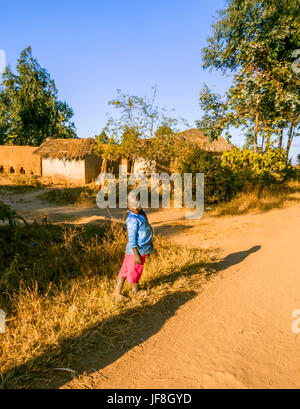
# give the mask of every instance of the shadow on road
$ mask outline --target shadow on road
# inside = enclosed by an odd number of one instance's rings
[[[4,387],[9,388],[16,384],[20,387],[33,388],[57,388],[70,381],[70,374],[58,376],[57,372],[51,371],[51,367],[57,367],[57,363],[59,358],[59,367],[67,367],[76,370],[77,374],[89,374],[102,369],[116,360],[132,348],[142,343],[160,330],[166,321],[175,314],[178,308],[196,296],[197,292],[191,291],[173,293],[164,297],[154,305],[146,305],[133,308],[121,314],[109,318],[94,325],[82,332],[79,336],[65,339],[38,357],[30,360],[24,364],[16,367],[10,371],[2,374],[4,382]],[[53,378],[49,383],[41,382],[42,378],[48,379]],[[24,373],[28,381],[24,382]],[[55,366],[51,362],[55,358]],[[72,351],[78,351],[75,355]],[[20,376],[20,382],[17,381]]]
[[[216,263],[212,263],[209,268],[212,269],[216,271],[216,272],[221,271],[223,271],[232,266],[240,263],[247,257],[251,254],[256,252],[261,249],[261,245],[257,245],[247,250],[232,253],[228,255],[222,260]]]
[[[225,270],[230,267],[242,263],[246,257],[262,248],[258,245],[246,250],[237,252],[230,254],[223,259],[217,262],[207,263],[200,263],[188,264],[183,268],[172,273],[167,275],[157,277],[151,280],[147,281],[147,285],[149,289],[157,286],[162,284],[175,282],[177,280],[181,277],[190,277],[196,274],[203,274],[203,278],[207,278],[220,272]]]

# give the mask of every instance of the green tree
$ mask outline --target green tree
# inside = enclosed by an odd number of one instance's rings
[[[0,144],[28,145],[39,146],[47,137],[64,138],[69,138],[76,137],[75,126],[71,119],[73,115],[73,111],[65,102],[58,100],[58,93],[54,81],[46,70],[41,67],[32,55],[31,46],[22,51],[17,63],[16,74],[13,73],[10,67],[7,67],[3,75],[2,89],[0,91]]]
[[[228,128],[231,122],[228,110],[228,103],[222,99],[221,95],[214,93],[204,84],[200,92],[200,106],[204,113],[201,120],[196,121],[197,127],[202,130],[207,137],[212,141],[218,138],[224,130],[224,129]],[[229,133],[227,131],[227,136],[230,137]]]
[[[300,35],[299,6],[296,0],[231,0],[226,2],[226,8],[219,12],[218,19],[213,25],[213,34],[208,40],[208,44],[203,50],[204,68],[214,68],[220,70],[224,73],[233,73],[234,77],[232,85],[225,96],[220,114],[218,106],[212,110],[200,95],[200,103],[204,109],[204,115],[199,125],[205,126],[216,117],[214,138],[232,125],[242,128],[248,137],[248,144],[252,145],[255,151],[259,146],[259,140],[262,149],[270,146],[276,141],[281,148],[284,135],[287,139],[286,149],[288,153],[293,139],[298,134],[300,114],[299,89],[300,82],[299,77],[291,69],[293,51],[300,47]]]
[[[103,155],[108,158],[117,159],[124,157],[135,159],[140,156],[154,159],[159,157],[162,153],[168,151],[172,145],[171,136],[178,131],[177,127],[181,123],[186,125],[187,123],[183,118],[176,118],[171,115],[166,107],[160,108],[156,103],[157,89],[153,86],[151,97],[141,97],[125,94],[117,89],[117,97],[108,102],[121,113],[115,117],[110,117],[100,135],[96,135],[97,149],[98,153]],[[103,144],[108,145],[103,150]]]

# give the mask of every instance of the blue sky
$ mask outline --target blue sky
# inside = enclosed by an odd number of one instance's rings
[[[203,71],[202,66],[201,52],[211,31],[210,27],[217,10],[224,7],[223,0],[85,0],[12,0],[1,5],[0,48],[6,52],[6,61],[13,68],[21,50],[31,44],[35,56],[41,65],[47,69],[55,80],[61,99],[65,100],[74,110],[74,119],[79,137],[91,137],[100,132],[106,121],[106,113],[112,110],[106,103],[116,95],[116,88],[127,93],[142,96],[150,94],[152,85],[157,85],[158,89],[157,103],[175,109],[176,113],[185,118],[194,126],[194,121],[202,116],[198,103],[200,87],[205,82],[219,93],[223,93],[230,83],[230,79],[224,77],[218,72]],[[235,132],[232,142],[241,147],[244,139]],[[295,157],[300,147],[294,146],[292,153]]]

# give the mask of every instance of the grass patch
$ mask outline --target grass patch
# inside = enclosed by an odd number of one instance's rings
[[[99,187],[95,186],[87,186],[85,187],[77,187],[55,188],[50,190],[39,195],[38,198],[57,205],[79,205],[83,204],[87,205],[91,205],[96,203],[96,197]]]
[[[207,266],[213,255],[212,251],[179,246],[159,237],[155,240],[156,251],[147,262],[141,286],[151,291],[146,299],[133,299],[129,297],[127,301],[119,303],[113,300],[111,296],[122,260],[127,239],[124,227],[119,225],[105,226],[89,226],[81,227],[52,225],[44,226],[34,224],[25,226],[18,226],[13,229],[8,226],[0,226],[0,264],[1,268],[0,289],[0,306],[6,313],[8,319],[6,333],[0,335],[0,370],[2,374],[1,386],[7,388],[35,387],[43,379],[49,378],[49,369],[60,367],[71,367],[76,356],[85,354],[91,348],[96,346],[99,353],[110,350],[123,341],[124,332],[132,333],[134,318],[139,310],[141,318],[140,322],[144,322],[144,314],[170,294],[197,289],[207,278]],[[125,289],[125,294],[129,295],[128,285]]]
[[[30,177],[10,177],[8,181],[12,184],[8,184],[0,185],[0,194],[20,194],[32,191],[39,188],[43,187],[43,185],[38,176],[32,176]]]
[[[257,189],[247,193],[240,193],[230,201],[217,204],[209,214],[213,216],[240,215],[255,211],[267,211],[276,208],[284,208],[300,202],[300,182],[291,182],[285,185],[277,186],[261,189]]]
[[[26,193],[35,190],[36,188],[30,186],[26,186],[8,185],[1,185],[0,188],[0,195],[19,194]]]
[[[25,193],[48,186],[48,185],[52,183],[47,183],[39,176],[23,176],[17,175],[19,176],[2,176],[0,179],[0,194],[4,195],[7,194],[20,194]]]

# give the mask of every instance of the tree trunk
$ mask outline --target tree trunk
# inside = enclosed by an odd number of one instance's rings
[[[262,141],[261,148],[262,152],[264,152],[264,145],[265,135],[264,133],[262,137]]]
[[[289,154],[289,152],[292,142],[294,134],[294,128],[293,123],[291,123],[288,134],[288,138],[286,150],[287,154]]]
[[[281,148],[282,147],[283,137],[283,129],[282,127],[280,134],[279,142],[278,147]]]
[[[254,137],[254,151],[257,152],[257,143],[258,129],[259,115],[258,111],[255,116],[255,120]]]
[[[260,97],[258,93],[256,101],[256,109],[255,120],[254,137],[254,151],[257,152],[258,139],[258,135],[259,117],[259,107]],[[259,68],[255,67],[255,75],[257,79],[259,75],[258,69]]]

